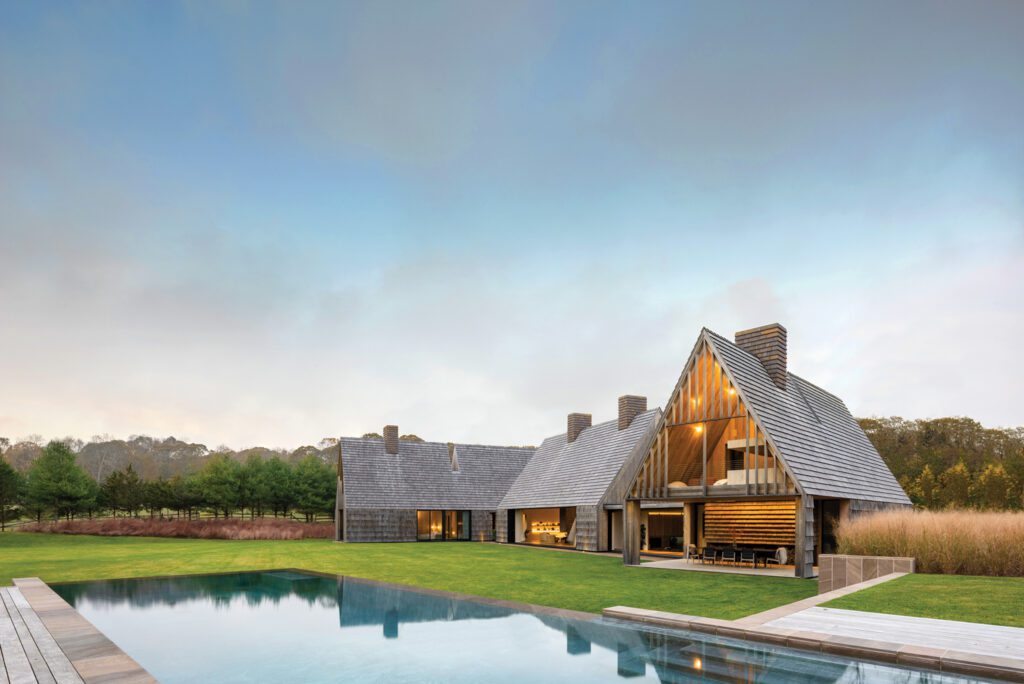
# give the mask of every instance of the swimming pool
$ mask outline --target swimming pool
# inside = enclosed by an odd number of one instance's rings
[[[164,684],[187,682],[603,682],[628,678],[637,681],[684,682],[699,680],[750,682],[949,682],[978,681],[685,632],[659,629],[574,613],[477,600],[363,580],[286,571],[56,584],[52,588]]]

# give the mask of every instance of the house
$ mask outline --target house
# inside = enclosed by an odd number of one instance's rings
[[[357,542],[462,540],[549,545],[590,551],[622,549],[622,509],[626,491],[641,461],[646,438],[660,412],[646,409],[646,398],[629,395],[620,398],[617,419],[591,426],[591,414],[569,413],[567,432],[544,440],[540,448],[487,446],[398,440],[398,426],[384,426],[384,438],[343,438],[339,441],[336,530],[336,540]]]
[[[590,414],[572,413],[567,416],[567,432],[545,439],[502,499],[497,511],[497,542],[560,545],[587,551],[605,551],[622,548],[622,510],[626,492],[643,457],[648,437],[661,412],[657,409],[648,410],[646,397],[627,395],[619,398],[617,419],[594,425]]]
[[[840,398],[787,371],[787,331],[782,325],[774,324],[736,333],[733,342],[705,328],[701,332],[663,411],[642,449],[646,452],[626,495],[624,522],[624,562],[637,565],[656,528],[664,528],[668,519],[682,546],[740,546],[767,549],[779,547],[793,549],[796,576],[811,577],[818,553],[833,551],[835,525],[841,519],[884,508],[910,506],[911,502]]]
[[[398,427],[390,424],[384,428],[383,438],[343,438],[339,441],[335,540],[358,542],[388,542],[450,540],[494,541],[495,512],[502,498],[534,452],[534,448],[488,446],[399,440]]]
[[[817,554],[834,551],[836,523],[842,519],[885,508],[911,506],[910,501],[841,399],[792,373],[787,369],[787,330],[774,324],[736,333],[732,341],[703,328],[663,410],[648,409],[646,397],[630,395],[619,397],[617,418],[593,426],[590,414],[569,413],[566,433],[546,438],[539,448],[508,447],[400,441],[397,426],[385,426],[384,437],[339,440],[337,540],[349,541],[466,540],[545,545],[588,551],[622,550],[626,564],[638,564],[641,553],[678,555],[691,547],[742,547],[768,554],[783,548],[798,577],[813,576]]]

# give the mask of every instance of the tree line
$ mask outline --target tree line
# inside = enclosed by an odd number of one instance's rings
[[[925,420],[907,420],[900,417],[859,419],[861,426],[914,503],[925,508],[978,508],[992,510],[1018,510],[1024,508],[1024,427],[1010,428],[986,428],[971,418],[959,417]]]
[[[29,517],[35,520],[86,517],[104,514],[131,516],[162,516],[166,514],[191,519],[203,513],[226,517],[245,515],[252,517],[302,515],[308,522],[325,513],[333,517],[336,482],[335,470],[320,455],[312,454],[290,463],[276,455],[267,459],[253,453],[243,463],[222,454],[210,457],[193,473],[165,478],[143,479],[131,465],[110,473],[100,481],[95,480],[77,463],[75,454],[66,442],[50,441],[23,474],[0,457],[0,529],[15,517]]]

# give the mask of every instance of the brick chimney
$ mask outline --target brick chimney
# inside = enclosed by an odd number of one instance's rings
[[[570,443],[574,442],[581,432],[592,425],[592,418],[591,414],[575,413],[569,413],[567,421],[567,442]]]
[[[772,380],[781,389],[786,389],[787,359],[787,331],[781,324],[775,323],[747,330],[736,332],[735,337],[735,343],[741,348],[758,358]]]
[[[643,396],[633,395],[623,395],[618,398],[618,430],[622,430],[628,428],[636,416],[647,410],[647,398]]]
[[[399,434],[397,425],[386,425],[383,429],[385,452],[389,454],[399,454]]]

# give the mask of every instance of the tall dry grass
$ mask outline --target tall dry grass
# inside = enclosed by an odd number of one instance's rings
[[[311,538],[332,538],[334,533],[333,523],[305,523],[283,519],[267,518],[246,519],[236,518],[200,520],[122,517],[114,518],[71,520],[27,524],[21,527],[21,531],[34,532],[110,536],[139,536],[245,540],[287,540]]]
[[[933,511],[900,511],[892,510],[858,517],[841,523],[837,532],[839,552],[845,554],[915,557],[917,573],[1006,576],[1024,576],[1024,512],[987,512],[963,510]]]

